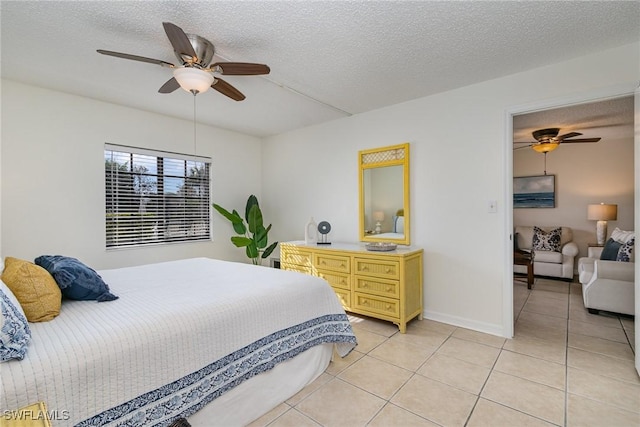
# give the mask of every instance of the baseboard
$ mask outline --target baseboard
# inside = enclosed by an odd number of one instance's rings
[[[513,338],[506,335],[502,325],[476,321],[466,318],[446,314],[427,310],[423,311],[423,317],[427,319],[469,329],[480,332],[505,338]]]

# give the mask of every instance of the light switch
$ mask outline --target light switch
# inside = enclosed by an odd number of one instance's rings
[[[488,212],[491,213],[497,213],[497,201],[495,200],[490,200],[488,203]]]

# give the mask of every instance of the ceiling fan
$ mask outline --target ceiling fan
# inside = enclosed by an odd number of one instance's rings
[[[162,22],[165,32],[179,61],[179,66],[165,61],[129,54],[99,49],[97,53],[121,58],[154,64],[173,69],[173,77],[161,86],[158,92],[163,94],[170,93],[181,87],[185,90],[195,95],[206,91],[210,87],[233,100],[240,101],[245,99],[244,95],[235,87],[218,77],[218,75],[230,75],[234,76],[247,75],[260,75],[269,74],[270,68],[266,65],[262,64],[238,62],[216,62],[211,64],[215,50],[213,44],[204,38],[194,34],[187,34],[180,27],[168,22]]]
[[[534,131],[532,134],[536,142],[514,142],[514,144],[529,144],[525,146],[514,148],[517,149],[526,148],[530,147],[537,152],[544,153],[555,150],[561,143],[592,143],[600,141],[601,137],[593,138],[587,138],[569,139],[583,134],[576,132],[572,132],[558,136],[560,128],[548,128]]]

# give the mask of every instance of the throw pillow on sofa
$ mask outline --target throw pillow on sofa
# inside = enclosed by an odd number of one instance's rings
[[[610,237],[605,244],[600,257],[601,260],[609,260],[614,261],[617,259],[619,250],[623,243],[617,241]]]
[[[544,250],[549,251],[560,252],[561,246],[561,233],[562,229],[559,227],[548,232],[545,231],[538,227],[534,226],[534,232],[532,244],[532,250]]]
[[[630,240],[622,245],[619,250],[615,261],[630,262],[631,260],[634,243],[635,238],[631,238]]]
[[[634,238],[634,231],[628,231],[620,230],[617,226],[612,232],[610,237],[614,240],[623,244],[628,242],[630,239]]]

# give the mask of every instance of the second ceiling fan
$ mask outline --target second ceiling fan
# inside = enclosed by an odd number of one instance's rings
[[[163,27],[168,38],[180,63],[178,66],[168,62],[156,59],[123,53],[99,49],[96,52],[106,55],[154,64],[173,69],[173,77],[166,82],[159,90],[160,93],[170,93],[181,87],[185,90],[195,94],[206,91],[210,87],[222,94],[236,101],[244,100],[245,96],[237,89],[230,84],[218,77],[218,75],[230,75],[234,76],[247,75],[260,75],[269,74],[270,68],[266,65],[262,64],[239,62],[216,62],[211,64],[215,50],[213,44],[206,39],[194,34],[186,34],[179,26],[165,21]]]
[[[532,134],[536,142],[514,142],[514,144],[529,144],[515,149],[528,148],[530,147],[537,152],[544,153],[555,150],[561,143],[594,143],[600,141],[601,137],[591,138],[574,138],[583,134],[575,132],[559,135],[560,128],[548,128],[534,131]]]

